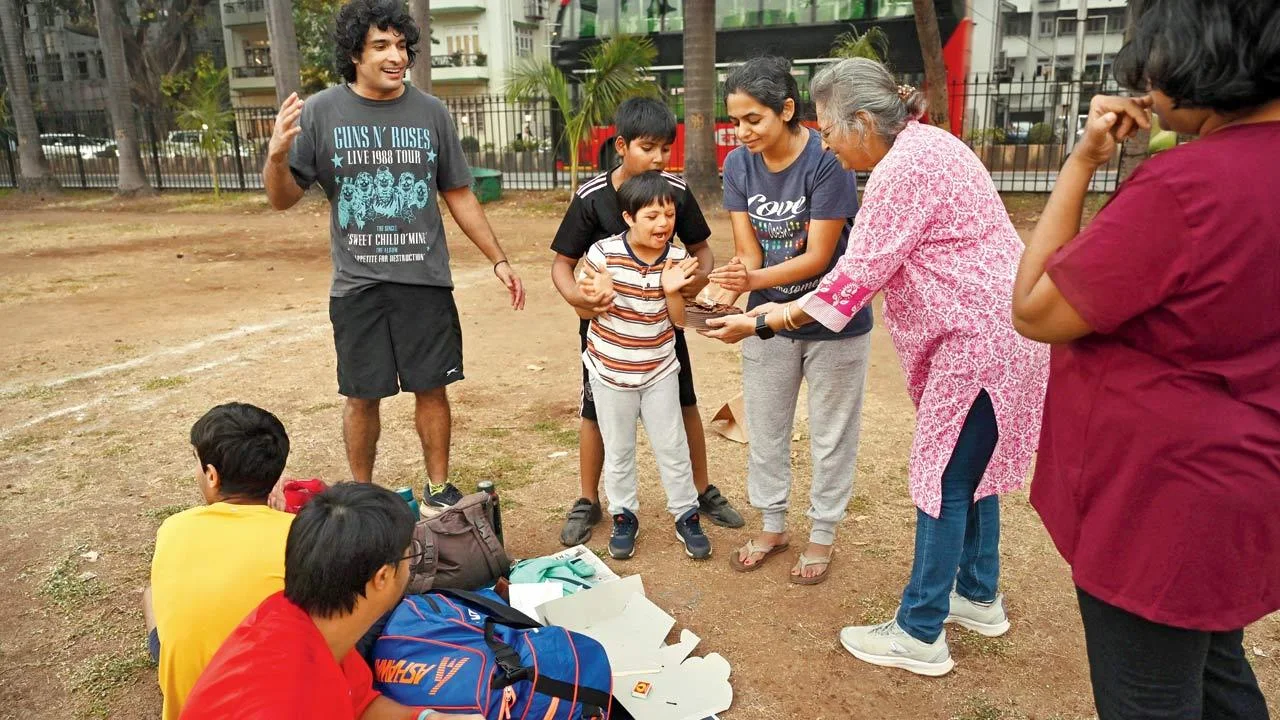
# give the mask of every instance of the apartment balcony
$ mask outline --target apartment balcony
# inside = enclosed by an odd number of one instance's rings
[[[253,65],[232,68],[230,83],[231,89],[241,91],[245,90],[274,88],[275,84],[272,65]]]
[[[246,25],[265,24],[266,20],[265,5],[264,0],[230,0],[222,3],[222,26],[231,27]]]
[[[430,9],[431,15],[449,15],[485,12],[488,0],[432,0]]]
[[[447,55],[435,55],[431,56],[432,76],[432,83],[446,83],[487,82],[490,76],[487,64],[487,55],[483,53],[468,54],[464,53],[454,53]],[[432,11],[436,12],[433,4]]]
[[[547,17],[549,0],[525,0],[525,17],[530,20],[542,20]]]

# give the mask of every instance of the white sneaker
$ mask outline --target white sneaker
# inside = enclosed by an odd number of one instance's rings
[[[958,624],[972,631],[987,637],[998,637],[1004,634],[1011,628],[1003,604],[1003,594],[998,594],[991,604],[980,604],[965,598],[953,590],[950,595],[950,610],[945,622]]]
[[[865,662],[880,666],[901,668],[916,674],[933,677],[945,675],[955,667],[945,637],[945,631],[932,643],[925,643],[909,636],[894,619],[880,625],[845,627],[840,633],[840,641],[843,647],[855,657]]]

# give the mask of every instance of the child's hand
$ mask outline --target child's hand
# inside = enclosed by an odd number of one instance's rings
[[[588,302],[589,308],[598,313],[606,311],[612,303],[615,293],[611,274],[605,269],[598,272],[588,265],[584,264],[578,282],[578,287],[584,298]]]
[[[713,270],[709,276],[710,281],[731,292],[739,294],[750,290],[750,283],[749,272],[741,259],[735,256],[725,265]]]
[[[661,283],[664,293],[668,295],[679,294],[681,290],[690,284],[697,272],[698,264],[696,258],[689,257],[676,264],[671,258],[667,260],[661,274]]]

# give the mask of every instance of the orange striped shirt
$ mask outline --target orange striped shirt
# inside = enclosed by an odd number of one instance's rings
[[[586,262],[596,271],[607,270],[612,276],[616,295],[611,310],[591,320],[583,359],[592,374],[608,385],[620,389],[639,389],[647,387],[680,369],[675,352],[675,331],[668,314],[665,295],[661,286],[661,272],[667,258],[678,262],[689,256],[684,249],[672,245],[651,265],[640,261],[631,250],[624,234],[599,240],[587,251]]]

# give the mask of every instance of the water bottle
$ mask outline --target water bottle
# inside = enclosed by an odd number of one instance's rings
[[[504,544],[501,514],[500,499],[493,482],[486,480],[477,483],[477,487],[478,491],[483,492],[489,497],[492,510],[492,522],[495,533],[500,543]]]
[[[401,498],[405,500],[413,514],[415,521],[419,516],[419,504],[415,497],[413,489],[409,487],[403,487],[395,491]]]

